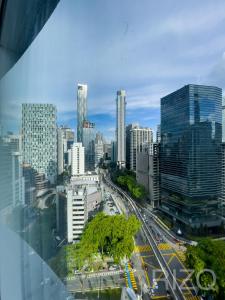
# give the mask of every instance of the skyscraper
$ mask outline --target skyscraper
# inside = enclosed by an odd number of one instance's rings
[[[74,133],[71,128],[65,127],[66,126],[62,126],[58,128],[57,132],[57,136],[58,144],[57,143],[58,151],[58,174],[61,174],[64,170],[69,164],[69,150],[71,149],[74,142]]]
[[[117,111],[116,116],[117,116],[116,121],[116,133],[117,153],[117,165],[121,168],[126,167],[126,139],[125,128],[126,108],[126,94],[125,90],[119,90],[121,91],[117,91],[116,106]]]
[[[174,221],[190,227],[210,226],[210,227],[218,225],[219,220],[216,215],[217,211],[221,185],[221,159],[222,121],[221,114],[222,90],[218,87],[189,84],[161,99],[161,135],[160,158],[161,184],[161,198],[162,204],[161,209],[172,217]]]
[[[131,170],[136,171],[137,153],[137,152],[142,150],[143,146],[145,146],[150,145],[153,141],[153,134],[152,129],[148,128],[142,128],[138,125],[131,127],[130,131],[129,136],[130,134],[130,148],[126,150],[130,152],[130,163],[129,161],[130,168]]]
[[[161,126],[159,125],[157,125],[156,138],[156,143],[160,143],[161,139]]]
[[[21,155],[19,147],[19,143],[20,137],[11,134],[4,137],[0,137],[0,155],[2,163],[1,162],[0,173],[0,215],[8,214],[14,206],[19,205],[23,205],[25,201],[24,198],[25,197],[24,192],[24,179],[20,162],[21,158]]]
[[[225,215],[225,97],[223,97],[222,102],[222,174],[221,191],[221,213],[224,217]]]
[[[83,145],[85,149],[85,171],[93,171],[95,168],[95,139],[96,135],[95,128],[95,123],[92,123],[88,121],[84,121],[83,124]]]
[[[131,123],[133,124],[128,124],[126,127],[126,168],[129,169],[130,169],[130,154],[131,138],[131,129],[137,126],[139,126],[139,124],[137,123]]]
[[[87,85],[85,84],[78,84],[77,95],[77,142],[83,142],[82,136],[83,132],[83,123],[86,119],[87,121]]]
[[[152,143],[149,145],[145,145],[141,150],[137,152],[136,178],[138,183],[143,185],[148,193],[148,197],[150,201],[152,207],[155,208],[159,206],[160,195],[160,191],[159,184],[160,186],[159,177],[159,144],[157,143]]]
[[[101,133],[97,132],[95,139],[95,167],[97,167],[101,160],[102,158],[103,160],[104,154],[104,148],[103,135]]]
[[[57,175],[57,137],[56,114],[56,107],[51,104],[22,104],[22,135],[23,163],[28,164],[33,168],[39,173],[44,173],[51,183],[54,183]]]
[[[82,145],[82,143],[74,143],[72,147],[72,155],[71,170],[72,176],[80,175],[84,174],[85,164],[84,152],[84,148]]]

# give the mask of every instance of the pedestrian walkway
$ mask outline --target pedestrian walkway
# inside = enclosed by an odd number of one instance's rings
[[[134,252],[137,253],[147,252],[151,251],[151,249],[150,245],[136,245],[134,248]]]
[[[134,274],[134,273],[130,264],[131,263],[128,263],[126,268],[124,274],[126,285],[126,286],[131,288],[131,287],[136,291],[137,289],[137,285],[136,280]]]
[[[131,282],[134,290],[137,290],[137,285],[136,280],[134,274],[134,273],[130,264],[129,262],[128,264],[128,268],[130,275]]]
[[[158,249],[161,250],[171,250],[172,249],[171,245],[170,245],[166,243],[161,243],[159,244],[158,245]]]

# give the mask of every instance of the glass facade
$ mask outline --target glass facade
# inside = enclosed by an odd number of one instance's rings
[[[162,209],[180,221],[193,226],[200,226],[200,224],[213,225],[210,220],[210,215],[212,220],[217,208],[221,185],[221,152],[222,130],[222,115],[221,111],[222,97],[222,90],[218,87],[198,85],[188,85],[166,96],[161,99],[161,152],[160,150],[162,201]]]
[[[85,171],[94,171],[95,169],[95,138],[96,136],[95,123],[87,122],[89,121],[84,121],[83,126],[83,145],[85,149]]]
[[[23,161],[25,164],[29,164],[39,173],[44,173],[51,183],[55,182],[57,174],[57,137],[56,114],[56,107],[51,104],[22,104],[22,143]]]

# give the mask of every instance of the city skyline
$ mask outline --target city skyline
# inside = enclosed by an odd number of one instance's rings
[[[130,7],[127,1],[120,5],[120,10],[115,10],[116,2],[107,4],[101,1],[96,1],[95,5],[88,3],[90,13],[86,13],[87,3],[81,2],[61,1],[46,25],[25,54],[15,66],[7,75],[1,83],[0,94],[7,104],[7,108],[2,104],[1,110],[6,121],[6,130],[18,130],[20,103],[25,102],[40,103],[52,103],[58,107],[58,124],[66,124],[75,130],[76,119],[75,115],[76,87],[79,82],[87,83],[89,90],[88,101],[90,109],[89,117],[109,140],[114,138],[115,122],[115,92],[120,89],[125,89],[127,93],[127,124],[142,120],[142,126],[150,127],[156,132],[156,126],[159,122],[159,112],[160,98],[189,83],[219,86],[224,89],[225,47],[223,31],[224,18],[223,13],[225,6],[224,1],[219,1],[215,4],[209,1],[204,1],[204,5],[191,1],[185,5],[175,1],[173,6],[168,2],[156,4],[144,0],[141,7],[136,3]],[[105,11],[105,16],[97,17],[100,7]],[[13,85],[15,89],[6,91],[6,85]],[[81,15],[85,16],[88,20],[89,25],[85,24]],[[191,21],[195,16],[195,25]],[[143,22],[139,22],[141,14]],[[95,30],[90,29],[92,23]],[[121,14],[126,17],[121,20]],[[198,18],[199,13],[203,18]],[[82,27],[82,32],[77,29]],[[134,57],[139,57],[138,62]],[[210,14],[213,8],[214,14]],[[64,44],[68,45],[65,50]],[[192,10],[194,4],[195,10]]]
[[[16,1],[4,0],[0,2],[0,225],[0,233],[3,244],[0,250],[0,299],[39,300],[105,299],[122,300],[172,299],[181,300],[225,300],[225,61],[225,1],[133,0],[114,1],[96,0],[48,0]]]

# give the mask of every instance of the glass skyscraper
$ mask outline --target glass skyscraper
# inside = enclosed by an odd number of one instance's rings
[[[39,173],[44,173],[51,183],[54,183],[57,175],[57,137],[56,114],[56,107],[51,104],[22,104],[22,135],[23,163],[28,164],[33,168]]]
[[[209,227],[218,225],[219,220],[216,216],[221,187],[221,153],[222,131],[222,115],[221,111],[222,99],[222,90],[217,87],[190,84],[166,96],[161,99],[161,145],[160,149],[161,181],[161,209],[168,214],[172,216],[174,221],[177,221],[192,227],[209,226]]]
[[[84,121],[83,126],[83,145],[85,148],[85,171],[94,171],[95,167],[95,138],[96,136],[95,123],[92,123],[88,121]]]
[[[78,84],[77,97],[77,142],[83,142],[83,123],[86,119],[87,121],[87,85],[83,84]]]

